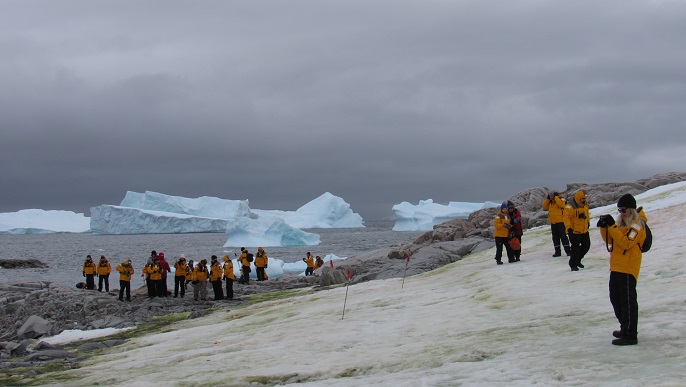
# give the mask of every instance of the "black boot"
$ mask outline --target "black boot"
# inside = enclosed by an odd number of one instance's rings
[[[623,332],[620,330],[615,330],[617,331],[613,331],[612,334],[615,338],[622,338],[623,336]]]
[[[613,340],[611,344],[621,346],[632,345],[636,345],[637,343],[637,339],[638,338],[625,335],[620,338]]]

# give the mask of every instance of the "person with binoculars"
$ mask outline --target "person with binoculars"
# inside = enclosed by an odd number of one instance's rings
[[[585,191],[579,189],[572,199],[567,202],[564,212],[564,222],[567,232],[570,244],[570,254],[569,265],[572,271],[578,271],[579,268],[585,268],[581,261],[589,250],[591,245],[589,232],[590,220],[589,208]]]

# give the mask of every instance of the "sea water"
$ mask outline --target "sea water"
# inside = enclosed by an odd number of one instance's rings
[[[62,233],[55,234],[0,235],[0,259],[36,259],[47,264],[49,268],[13,269],[0,269],[0,283],[39,281],[56,282],[71,286],[84,280],[82,276],[82,266],[86,255],[91,255],[96,264],[102,254],[109,260],[113,270],[116,265],[127,259],[131,259],[135,270],[134,281],[136,281],[152,250],[165,253],[165,258],[171,265],[183,254],[187,259],[197,262],[202,259],[210,260],[211,255],[223,256],[228,255],[233,259],[235,253],[240,253],[240,247],[223,247],[227,237],[222,233],[175,234],[121,235],[106,235]],[[321,244],[314,246],[278,247],[263,247],[270,258],[279,259],[287,263],[299,261],[309,252],[314,256],[324,257],[330,253],[342,258],[381,248],[391,247],[414,241],[423,232],[392,232],[393,222],[367,222],[364,228],[330,229],[310,229],[305,231],[320,235]],[[258,246],[245,246],[254,254]],[[116,283],[117,273],[109,278]]]

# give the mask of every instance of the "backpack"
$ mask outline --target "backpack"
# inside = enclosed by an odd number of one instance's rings
[[[648,252],[650,249],[652,245],[652,233],[649,227],[646,222],[643,222],[644,227],[645,225],[646,236],[643,244],[640,246],[642,253]]]
[[[253,262],[253,255],[252,253],[248,253],[247,252],[246,257],[248,261],[249,262]]]

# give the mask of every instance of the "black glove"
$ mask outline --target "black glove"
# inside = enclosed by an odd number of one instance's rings
[[[83,273],[83,277],[86,277],[86,275],[84,271]]]
[[[509,229],[513,226],[511,224],[507,223],[505,225],[504,223],[504,227],[507,229]]]
[[[567,229],[568,236],[569,235],[573,235],[573,230],[574,229],[571,228]]]
[[[587,218],[585,214],[586,213],[581,213],[578,217],[581,219],[585,219]]]

